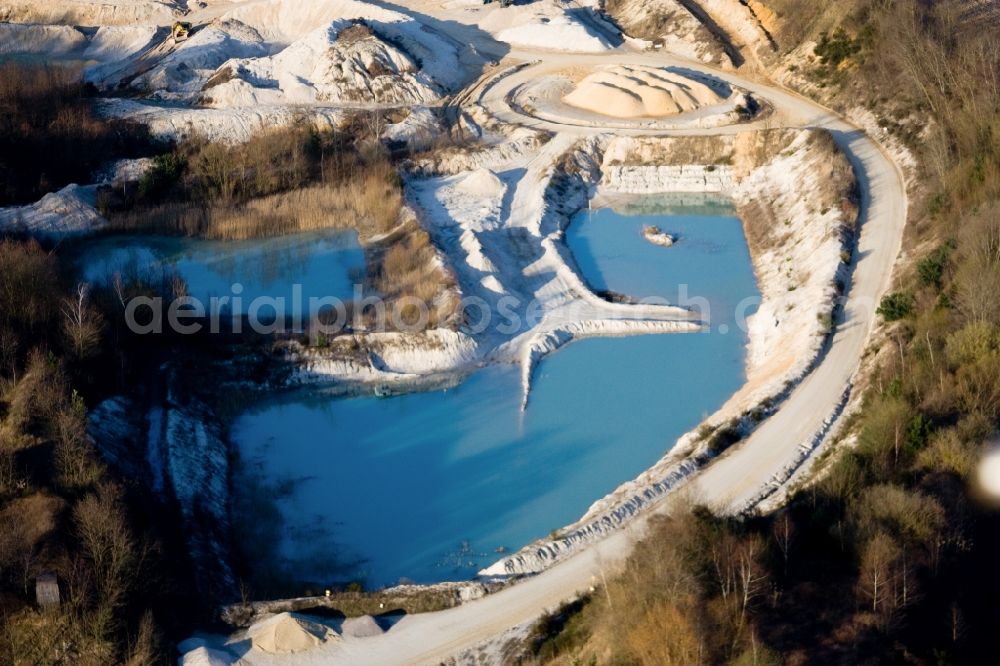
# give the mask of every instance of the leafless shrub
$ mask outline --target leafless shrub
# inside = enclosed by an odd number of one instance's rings
[[[78,501],[73,511],[74,524],[85,554],[93,568],[95,584],[100,606],[112,611],[118,608],[125,600],[127,592],[134,583],[141,563],[141,554],[139,545],[127,522],[123,509],[123,499],[120,487],[105,482],[93,493],[89,494]]]

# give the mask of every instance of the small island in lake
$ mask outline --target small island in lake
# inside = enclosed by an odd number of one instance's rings
[[[653,225],[645,225],[642,229],[642,233],[645,239],[651,243],[666,247],[672,246],[677,241],[676,237],[662,230],[658,227]]]

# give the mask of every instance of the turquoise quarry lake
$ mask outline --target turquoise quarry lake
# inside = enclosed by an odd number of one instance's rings
[[[583,275],[594,288],[641,297],[658,296],[677,303],[679,284],[711,305],[709,332],[585,340],[573,343],[542,361],[536,374],[528,409],[522,413],[518,369],[492,366],[474,373],[453,389],[388,397],[333,397],[315,389],[273,396],[243,413],[230,429],[242,469],[236,481],[237,529],[253,541],[254,566],[320,585],[359,579],[374,587],[404,581],[465,580],[503,555],[579,518],[594,501],[641,473],[738,389],[744,379],[745,334],[736,324],[736,305],[759,296],[742,228],[730,205],[717,199],[645,197],[627,205],[578,213],[567,232],[567,242]],[[673,247],[654,246],[642,237],[642,227],[651,223],[679,238]]]
[[[351,299],[354,293],[354,285],[364,279],[365,257],[354,232],[309,233],[246,241],[219,241],[181,237],[144,235],[113,235],[86,241],[75,251],[83,278],[93,282],[104,281],[116,273],[178,276],[185,281],[189,295],[202,301],[207,307],[211,298],[238,295],[242,298],[244,314],[255,298],[284,298],[285,314],[292,314],[293,285],[299,284],[303,313],[307,314],[309,297]],[[263,304],[261,313],[272,314],[275,308]]]

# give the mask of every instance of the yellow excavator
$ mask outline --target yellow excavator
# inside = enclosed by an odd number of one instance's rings
[[[192,24],[188,22],[182,22],[178,21],[173,24],[171,31],[170,39],[175,43],[186,41],[189,37],[192,29]]]

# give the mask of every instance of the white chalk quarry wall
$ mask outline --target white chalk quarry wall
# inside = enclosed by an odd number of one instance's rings
[[[146,125],[153,137],[174,140],[198,136],[209,140],[230,144],[244,143],[264,129],[289,125],[305,117],[322,129],[334,128],[340,125],[344,118],[344,112],[336,108],[315,108],[305,109],[283,106],[264,106],[222,109],[206,108],[172,108],[159,105],[150,105],[132,99],[110,98],[97,100],[98,113],[110,117],[126,117]]]
[[[0,208],[0,231],[6,232],[24,233],[51,239],[90,233],[105,227],[108,223],[96,209],[96,186],[83,187],[71,184],[58,191],[44,195],[38,202],[22,206]]]
[[[81,51],[85,48],[87,41],[82,32],[70,26],[52,26],[28,24],[0,23],[0,54],[46,54],[52,56],[60,56],[77,50]]]
[[[595,13],[585,14],[589,8],[583,7],[589,2],[577,2],[572,10],[568,11],[563,3],[556,0],[537,0],[531,3],[517,4],[504,8],[497,8],[487,14],[479,23],[479,27],[493,35],[497,40],[514,46],[574,52],[603,52],[614,48],[618,29]]]
[[[178,3],[171,0],[132,0],[115,2],[107,0],[5,0],[0,6],[0,21],[15,23],[55,24],[96,26],[147,24],[148,25],[169,25],[178,9]]]
[[[842,254],[855,222],[852,209],[847,211],[823,198],[824,187],[820,180],[831,159],[821,147],[808,143],[808,134],[803,134],[788,150],[741,181],[733,194],[741,211],[749,215],[750,206],[762,204],[770,224],[769,237],[764,247],[752,247],[756,273],[763,300],[757,312],[749,319],[748,372],[755,391],[742,397],[747,402],[757,401],[777,392],[783,383],[805,374],[826,339],[832,306],[838,295],[837,283],[845,269]]]
[[[392,332],[372,333],[357,339],[358,353],[349,358],[342,355],[332,356],[325,351],[302,347],[290,349],[297,367],[291,379],[292,383],[322,383],[334,377],[339,381],[377,383],[412,382],[422,375],[457,371],[475,362],[478,358],[474,340],[465,334],[447,329],[433,329],[422,333],[404,333]]]
[[[613,165],[605,168],[601,186],[609,191],[628,194],[651,194],[669,192],[692,193],[711,193],[728,194],[734,189],[735,181],[731,171],[727,166],[697,165],[663,165],[655,166]]]
[[[825,206],[817,180],[822,165],[839,156],[831,156],[820,142],[810,142],[810,132],[803,131],[777,156],[739,176],[738,169],[723,165],[715,166],[620,164],[622,157],[650,146],[629,145],[632,139],[614,139],[604,152],[605,165],[599,191],[611,193],[645,194],[681,192],[712,192],[732,197],[740,209],[754,199],[764,203],[782,228],[770,236],[771,245],[751,252],[763,303],[749,322],[748,379],[745,388],[705,422],[717,425],[736,418],[761,402],[773,397],[808,370],[826,337],[818,316],[831,311],[836,291],[834,284],[842,267],[841,259],[845,230],[855,222],[842,209]],[[579,521],[559,531],[559,537],[540,540],[480,571],[481,576],[499,576],[539,572],[585,545],[617,529],[641,511],[683,484],[711,458],[695,433],[687,433],[656,465],[593,504]],[[733,148],[733,140],[724,140],[719,148]]]
[[[679,0],[625,0],[615,4],[613,16],[629,35],[649,39],[662,39],[664,50],[695,60],[711,63],[717,63],[724,67],[731,67],[732,63],[720,45],[690,11]]]

